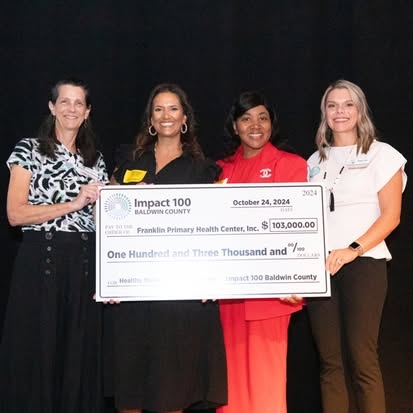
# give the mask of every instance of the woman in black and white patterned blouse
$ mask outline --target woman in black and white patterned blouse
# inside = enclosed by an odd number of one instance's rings
[[[0,411],[11,413],[75,413],[100,413],[102,396],[100,390],[101,364],[100,360],[101,306],[93,300],[95,284],[95,228],[93,209],[99,193],[99,186],[107,182],[108,176],[102,155],[97,149],[89,118],[91,107],[87,85],[77,79],[61,80],[52,88],[49,104],[50,114],[42,124],[37,138],[26,138],[17,143],[6,163],[11,171],[6,207],[10,225],[22,227],[23,237],[14,266],[0,352]]]

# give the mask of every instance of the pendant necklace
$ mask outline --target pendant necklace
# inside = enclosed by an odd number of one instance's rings
[[[336,186],[339,181],[342,174],[345,170],[349,160],[351,154],[354,148],[354,146],[352,146],[347,155],[343,164],[338,171],[338,172],[330,188],[328,188],[330,193],[329,208],[331,212],[334,212],[335,208],[335,203],[334,190]],[[330,160],[331,151],[331,147],[330,147],[325,171],[323,176],[323,180],[326,181],[328,164]]]

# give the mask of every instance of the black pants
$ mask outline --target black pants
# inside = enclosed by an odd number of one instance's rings
[[[331,298],[317,298],[308,300],[308,310],[313,334],[320,354],[322,403],[324,413],[348,413],[349,399],[346,383],[346,373],[353,388],[355,401],[360,413],[386,413],[383,383],[377,349],[381,317],[387,291],[387,269],[385,260],[366,257],[361,257],[348,264],[344,265],[338,273],[331,278]]]

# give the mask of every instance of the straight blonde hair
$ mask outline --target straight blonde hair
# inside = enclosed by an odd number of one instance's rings
[[[317,131],[315,140],[319,153],[321,161],[326,159],[326,148],[332,145],[334,139],[333,132],[328,125],[326,117],[326,104],[329,93],[335,89],[348,89],[352,99],[358,110],[357,131],[357,152],[367,153],[372,143],[377,137],[377,132],[372,120],[370,111],[365,94],[359,86],[349,81],[340,78],[328,86],[321,100],[320,108],[321,112],[321,117],[320,124]]]

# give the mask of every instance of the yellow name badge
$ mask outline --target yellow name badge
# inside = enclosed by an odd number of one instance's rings
[[[123,182],[126,183],[136,182],[137,183],[142,181],[145,176],[147,172],[148,171],[140,170],[126,170],[126,171],[123,178]]]

